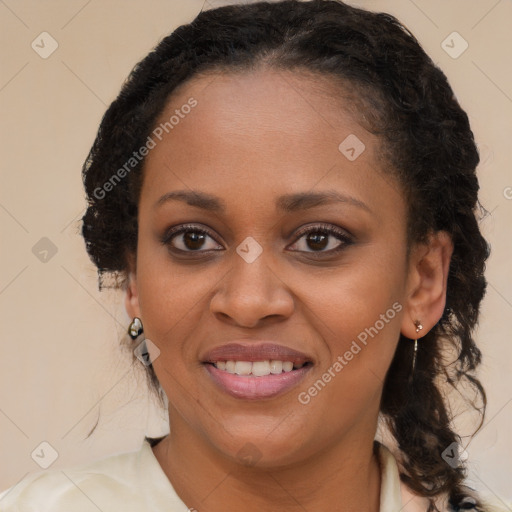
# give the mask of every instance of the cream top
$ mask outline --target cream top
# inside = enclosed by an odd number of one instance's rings
[[[112,511],[135,512],[188,512],[189,508],[178,496],[155,456],[147,437],[138,451],[114,455],[94,462],[64,470],[48,470],[30,474],[16,485],[0,493],[0,512],[85,512]],[[400,481],[397,463],[392,453],[383,445],[379,443],[377,451],[381,468],[380,512],[425,512],[428,508],[427,499],[414,496]]]

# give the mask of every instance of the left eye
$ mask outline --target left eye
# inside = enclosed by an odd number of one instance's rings
[[[352,241],[350,237],[345,231],[329,226],[313,226],[298,233],[297,236],[299,237],[298,241],[293,244],[299,246],[297,250],[305,252],[320,252],[324,253],[329,252],[336,252],[340,250],[345,246],[350,244]],[[337,245],[334,239],[338,240]],[[308,246],[311,250],[307,250]]]

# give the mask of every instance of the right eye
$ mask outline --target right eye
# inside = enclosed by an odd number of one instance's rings
[[[171,229],[166,232],[161,241],[165,245],[169,246],[174,250],[185,252],[204,252],[212,250],[219,250],[218,247],[222,248],[215,240],[208,230],[194,225],[182,225]],[[211,245],[211,247],[204,249],[204,245],[208,238],[214,241],[216,243]]]

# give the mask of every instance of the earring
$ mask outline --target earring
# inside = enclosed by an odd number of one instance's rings
[[[128,329],[128,333],[132,339],[133,340],[137,339],[138,336],[143,333],[143,328],[142,323],[140,318],[136,317],[134,317],[130,324]]]
[[[416,338],[414,342],[413,365],[412,363],[412,373],[414,373],[415,365],[416,365],[417,351],[418,339]],[[416,333],[419,333],[423,328],[423,326],[419,320],[416,320],[415,323],[416,329]]]

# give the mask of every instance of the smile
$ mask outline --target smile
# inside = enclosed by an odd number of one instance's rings
[[[230,360],[226,361],[220,361],[213,363],[218,370],[223,370],[231,374],[243,375],[262,376],[273,374],[280,374],[283,372],[289,372],[295,369],[301,368],[307,363],[299,364],[295,364],[291,361],[270,360],[253,362],[247,361],[239,361]]]
[[[215,363],[205,363],[204,365],[209,375],[217,386],[226,393],[236,398],[250,400],[255,400],[271,398],[281,394],[298,385],[313,366],[310,362],[295,364],[290,361],[271,360],[250,362],[251,361],[219,361]]]

